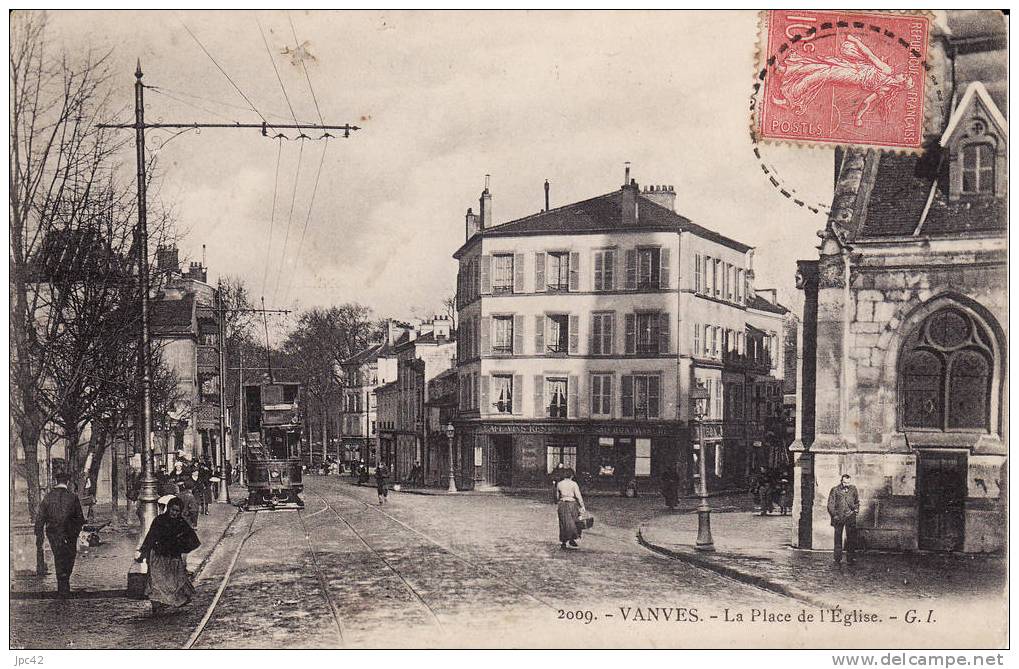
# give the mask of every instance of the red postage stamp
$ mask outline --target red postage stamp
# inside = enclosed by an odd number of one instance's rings
[[[827,11],[770,10],[764,13],[759,79],[755,97],[755,129],[759,139],[800,142],[880,146],[907,149],[920,149],[923,135],[930,21],[926,15]]]

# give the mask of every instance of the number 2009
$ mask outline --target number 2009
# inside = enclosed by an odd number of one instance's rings
[[[563,620],[567,620],[582,621],[586,624],[590,624],[595,618],[593,611],[587,610],[568,610],[558,609],[558,619]]]

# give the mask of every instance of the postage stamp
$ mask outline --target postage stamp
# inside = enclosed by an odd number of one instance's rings
[[[924,14],[912,14],[770,10],[762,14],[758,97],[755,107],[754,128],[760,140],[875,146],[912,150],[921,149],[925,115],[930,19]]]

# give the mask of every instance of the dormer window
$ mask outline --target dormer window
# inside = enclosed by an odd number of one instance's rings
[[[962,194],[969,195],[994,194],[995,163],[994,148],[989,142],[978,142],[965,145],[962,150]]]

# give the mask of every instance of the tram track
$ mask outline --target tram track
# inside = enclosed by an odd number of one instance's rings
[[[398,518],[377,507],[355,497],[339,492],[340,496],[360,504],[367,510],[378,513],[441,550],[463,564],[478,572],[495,578],[506,585],[519,594],[549,609],[558,610],[556,606],[544,599],[534,594],[506,575],[486,565],[482,564],[463,555],[437,539],[408,525]],[[319,493],[313,493],[320,498],[326,505],[331,506],[326,498]]]

